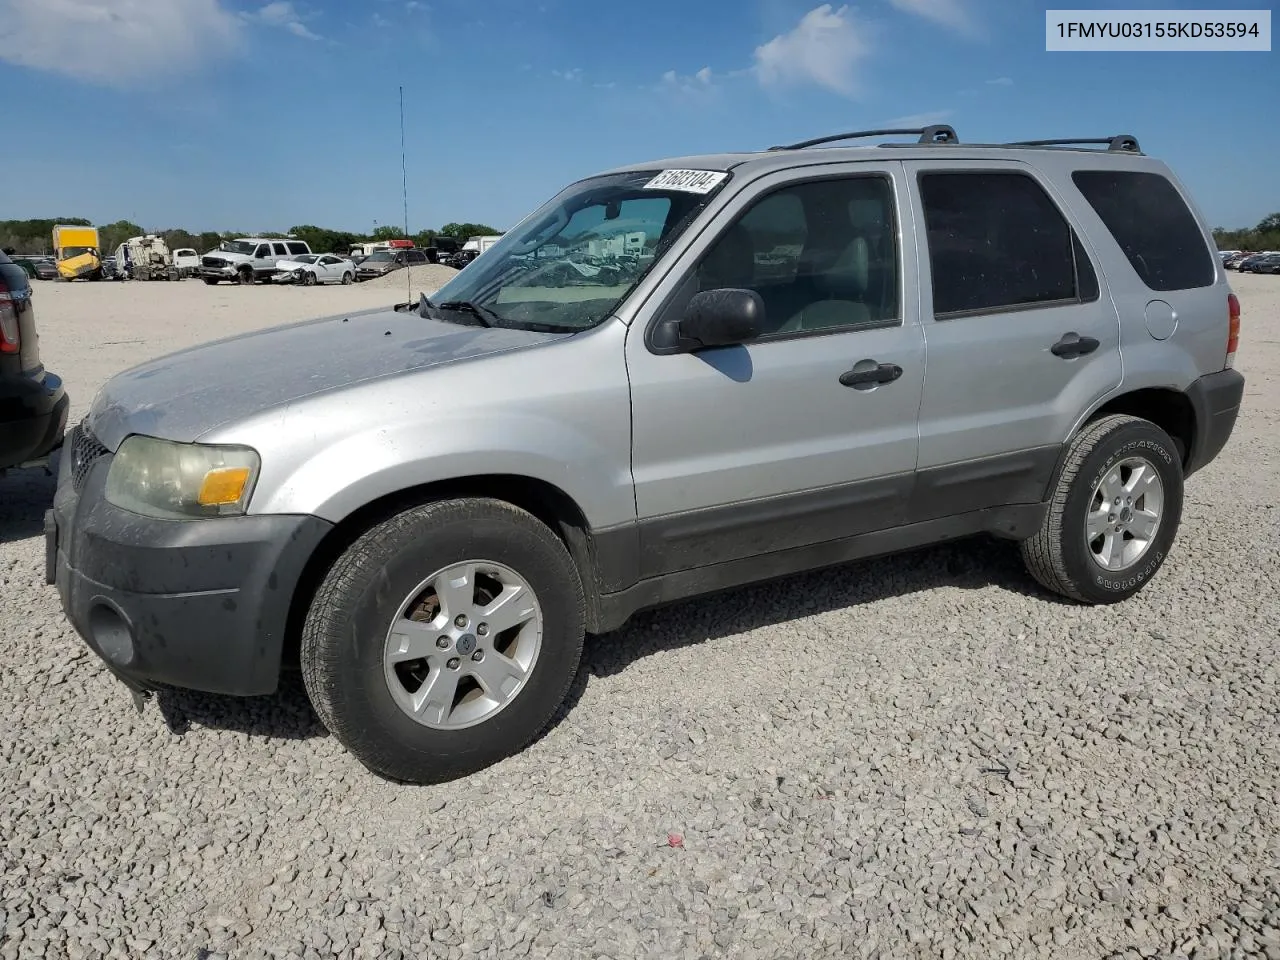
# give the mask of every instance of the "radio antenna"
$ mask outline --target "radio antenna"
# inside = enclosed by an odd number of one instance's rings
[[[405,138],[404,107],[403,84],[399,87],[400,101],[400,124],[402,171],[402,193],[404,209],[404,230],[405,240],[409,239],[409,220],[407,186],[407,172]],[[412,264],[406,262],[406,282],[409,301],[412,302],[412,279],[411,274]]]

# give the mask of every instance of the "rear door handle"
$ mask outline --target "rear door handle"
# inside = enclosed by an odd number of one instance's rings
[[[1076,332],[1068,332],[1056,343],[1051,347],[1051,351],[1054,355],[1066,359],[1070,359],[1091,353],[1099,347],[1100,343],[1097,339],[1090,337],[1080,337]]]
[[[882,384],[890,383],[896,380],[902,375],[903,371],[901,367],[895,364],[879,363],[873,360],[865,360],[859,362],[853,369],[841,375],[839,379],[841,385],[862,390],[868,390]]]

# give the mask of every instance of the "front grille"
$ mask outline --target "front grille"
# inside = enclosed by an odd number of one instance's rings
[[[214,268],[221,268],[226,266],[227,261],[223,258],[211,257],[204,257],[202,260],[202,264],[207,267]]]
[[[73,490],[79,492],[94,463],[109,451],[91,432],[83,421],[74,431],[70,451],[71,459],[70,463],[71,477]]]

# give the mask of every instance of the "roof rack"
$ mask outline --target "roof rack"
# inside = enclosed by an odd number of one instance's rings
[[[959,143],[955,129],[948,125],[931,125],[919,128],[882,129],[851,132],[812,139],[788,145],[770,147],[769,151],[797,150],[819,145],[847,140],[890,135],[918,135],[920,144],[937,143]]]
[[[1099,145],[1106,145],[1108,152],[1142,153],[1136,137],[1129,135],[1116,135],[1111,137],[1087,139],[1058,139],[1019,141],[1008,144],[1010,146],[1030,146],[1034,147],[1051,146]]]

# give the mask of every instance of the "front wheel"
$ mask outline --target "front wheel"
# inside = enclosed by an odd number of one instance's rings
[[[1165,431],[1149,421],[1126,415],[1109,415],[1088,424],[1069,444],[1064,464],[1042,528],[1021,545],[1022,556],[1031,574],[1046,588],[1083,603],[1107,604],[1125,600],[1138,592],[1153,578],[1167,557],[1178,530],[1183,500],[1183,469],[1177,446]]]
[[[351,285],[354,281],[354,275],[350,272],[344,272],[342,279],[342,285]]]
[[[370,769],[391,779],[419,783],[442,782],[472,773],[524,749],[547,724],[562,703],[578,668],[585,635],[583,587],[567,549],[551,530],[527,512],[498,500],[470,498],[429,503],[406,510],[367,531],[333,564],[314,597],[303,625],[301,659],[305,686],[319,716],[336,738]]]
[[[315,273],[308,271],[304,271],[302,277],[304,286],[312,286],[316,284],[317,278]]]
[[[253,270],[246,268],[239,271],[237,275],[238,283],[241,285],[252,285],[255,281]]]

